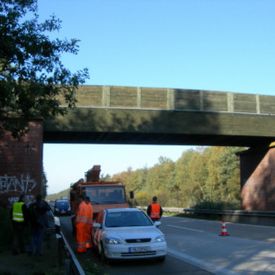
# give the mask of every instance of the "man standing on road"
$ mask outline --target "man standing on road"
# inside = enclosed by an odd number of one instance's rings
[[[75,220],[76,232],[76,239],[77,247],[76,249],[77,253],[84,253],[88,250],[86,249],[92,247],[91,238],[91,234],[93,219],[93,212],[92,205],[91,205],[89,197],[82,196],[81,201],[78,207]]]
[[[29,207],[30,220],[31,228],[32,239],[31,243],[32,249],[32,254],[41,256],[42,254],[42,247],[44,235],[44,233],[48,225],[48,213],[46,212],[50,211],[50,206],[43,200],[41,195],[39,193],[36,197],[36,201],[32,203]]]
[[[26,206],[24,202],[24,194],[22,194],[17,202],[13,203],[12,208],[11,214],[12,218],[13,235],[13,239],[12,252],[15,255],[19,254],[20,252],[23,253],[25,252],[24,236],[25,232],[25,228],[27,216],[27,210]]]
[[[152,199],[152,203],[147,207],[147,213],[152,220],[154,221],[158,221],[162,217],[163,211],[162,207],[160,205],[157,201],[157,197],[155,195]]]

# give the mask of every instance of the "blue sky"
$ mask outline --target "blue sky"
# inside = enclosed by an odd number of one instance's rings
[[[64,64],[73,71],[86,67],[90,70],[90,78],[85,84],[98,85],[112,85],[198,89],[275,95],[275,15],[275,0],[57,0],[39,0],[39,15],[42,20],[54,14],[62,20],[62,29],[54,35],[63,38],[76,38],[80,39],[78,55],[63,55]],[[103,174],[112,174],[126,169],[130,166],[134,168],[149,167],[158,161],[160,155],[176,160],[187,147],[181,146],[152,146],[76,145],[54,145],[44,144],[44,165],[49,183],[49,193],[60,191],[68,187],[70,183],[80,179],[93,164],[101,164]]]

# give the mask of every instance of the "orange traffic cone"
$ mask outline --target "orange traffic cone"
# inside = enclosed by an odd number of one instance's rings
[[[226,223],[223,221],[222,220],[221,232],[219,236],[229,236],[229,233],[227,232]]]

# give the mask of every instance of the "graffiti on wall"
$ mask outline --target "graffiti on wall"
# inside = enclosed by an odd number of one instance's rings
[[[30,193],[37,185],[36,181],[33,179],[28,175],[23,175],[21,174],[20,178],[19,178],[15,176],[11,176],[3,175],[5,176],[0,176],[0,193],[7,193],[13,191],[23,193]]]

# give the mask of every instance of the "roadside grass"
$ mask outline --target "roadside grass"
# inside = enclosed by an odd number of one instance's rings
[[[79,254],[78,259],[81,265],[84,270],[86,275],[107,275],[107,273],[101,273],[103,272],[101,267],[94,261],[94,257],[81,257]]]
[[[61,275],[66,273],[65,258],[66,258],[65,251],[60,251],[60,246],[56,238],[54,230],[49,230],[45,236],[43,247],[43,256],[33,256],[23,253],[16,255],[12,255],[12,227],[10,219],[10,214],[7,208],[0,207],[0,224],[1,228],[0,233],[0,275]],[[103,273],[99,266],[92,257],[86,258],[82,258],[77,260],[79,260],[84,270],[86,275],[103,275]],[[29,230],[26,230],[25,235],[25,243],[29,245],[31,236]]]
[[[43,256],[31,256],[26,253],[15,255],[12,254],[12,226],[11,226],[9,210],[6,208],[0,207],[0,224],[1,228],[0,233],[0,275],[60,275],[64,274],[65,269],[63,264],[59,262],[58,251],[58,245],[56,237],[54,232],[49,232],[45,235],[45,239],[43,245]],[[28,228],[25,233],[25,243],[28,244],[30,243],[30,233]]]
[[[25,253],[14,255],[12,254],[10,246],[2,246],[0,251],[0,275],[58,275],[65,274],[65,270],[64,265],[59,263],[57,239],[56,239],[54,234],[46,236],[44,243],[43,250],[43,256],[32,256]]]

